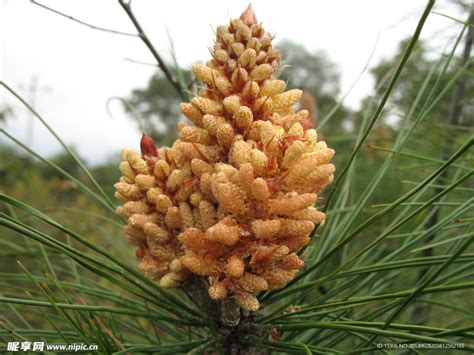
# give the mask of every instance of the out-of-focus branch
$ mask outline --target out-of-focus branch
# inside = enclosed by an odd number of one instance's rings
[[[166,77],[170,82],[183,100],[187,98],[179,83],[168,68],[166,64],[156,50],[141,26],[134,14],[132,10],[130,1],[123,0],[119,0],[119,3],[127,14],[138,32],[138,36],[140,37],[152,54],[158,63],[159,68],[162,70]]]
[[[137,60],[135,60],[131,58],[125,58],[124,60],[134,64],[144,65],[149,66],[158,67],[155,63],[151,63]]]
[[[47,6],[37,2],[34,0],[30,0],[31,2],[32,3],[38,6],[70,20],[93,29],[114,34],[133,37],[139,37],[139,35],[138,34],[130,33],[114,30],[109,29],[97,26],[91,24],[75,18],[69,15]]]
[[[34,4],[42,8],[80,24],[93,29],[114,34],[140,38],[145,44],[150,51],[157,62],[159,67],[175,89],[180,97],[185,100],[186,99],[185,88],[182,88],[180,84],[176,79],[149,39],[134,14],[131,8],[131,1],[123,0],[119,0],[119,3],[127,14],[134,25],[138,33],[138,34],[119,31],[96,26],[73,17],[67,14],[37,2],[36,0],[29,0]]]
[[[469,27],[474,27],[474,25],[471,23],[463,21],[454,17],[450,16],[446,14],[440,13],[435,11],[431,11],[431,13],[445,17],[461,24],[463,24]]]

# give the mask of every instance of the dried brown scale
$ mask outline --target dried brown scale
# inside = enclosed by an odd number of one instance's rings
[[[216,39],[209,63],[193,65],[195,77],[205,85],[191,101],[180,105],[181,111],[194,125],[179,123],[179,139],[170,147],[156,148],[151,138],[144,135],[141,142],[141,155],[127,150],[122,151],[120,167],[122,177],[115,186],[118,198],[125,202],[116,210],[129,221],[124,230],[128,241],[137,247],[136,255],[145,274],[152,279],[159,279],[162,287],[180,287],[191,272],[208,278],[209,296],[216,301],[234,297],[238,305],[253,312],[260,307],[255,292],[284,287],[305,264],[296,253],[310,241],[310,235],[315,226],[324,222],[325,215],[313,206],[319,194],[333,179],[334,167],[330,162],[335,152],[323,142],[318,141],[316,131],[311,128],[308,110],[295,111],[294,105],[301,99],[302,91],[297,89],[285,91],[285,82],[274,77],[280,70],[280,54],[272,45],[273,37],[259,25],[250,7],[240,18],[216,29]]]

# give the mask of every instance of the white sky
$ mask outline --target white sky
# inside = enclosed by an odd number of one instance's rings
[[[68,144],[75,146],[88,162],[97,163],[118,154],[121,147],[138,148],[140,135],[134,123],[127,119],[118,101],[110,103],[115,119],[108,117],[105,104],[109,98],[117,96],[126,97],[133,88],[143,87],[154,71],[154,67],[130,63],[126,58],[153,63],[152,55],[138,38],[122,36],[96,31],[49,12],[25,0],[0,0],[0,78],[28,100],[32,97],[27,88],[35,75],[38,79],[35,106],[45,119]],[[321,1],[299,0],[284,1],[254,0],[252,4],[259,20],[267,29],[277,34],[276,40],[290,39],[304,45],[310,50],[324,49],[341,70],[342,93],[348,90],[366,63],[379,36],[370,65],[375,64],[382,58],[391,56],[396,50],[400,39],[411,36],[427,1],[401,0]],[[166,28],[172,35],[179,63],[183,66],[209,59],[208,47],[212,44],[214,35],[212,29],[227,22],[230,17],[238,17],[248,4],[248,0],[218,1],[207,0],[191,1],[177,0],[167,1],[133,0],[133,8],[136,16],[161,55],[168,60],[170,47]],[[127,32],[136,32],[129,19],[115,0],[43,0],[43,4],[95,25]],[[439,15],[431,14],[421,36],[436,48],[461,29],[459,24]],[[14,109],[15,117],[7,122],[5,129],[23,142],[27,142],[27,127],[31,117],[12,96],[0,87],[0,108],[8,105]],[[59,146],[51,135],[37,121],[34,125],[34,137],[31,147],[39,153],[49,155],[59,151]],[[356,109],[361,99],[369,93],[373,84],[369,73],[365,73],[345,100],[348,105]],[[464,20],[465,15],[445,1],[438,1],[435,10]]]

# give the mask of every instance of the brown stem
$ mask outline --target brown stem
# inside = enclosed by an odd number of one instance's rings
[[[67,14],[47,6],[43,4],[39,3],[34,0],[30,0],[31,2],[32,3],[42,8],[52,12],[56,14],[66,18],[72,21],[80,24],[95,30],[106,32],[119,35],[134,37],[138,37],[138,35],[134,33],[130,33],[114,30],[101,27],[85,22]]]
[[[218,354],[223,352],[227,355],[264,355],[269,354],[268,350],[255,347],[246,340],[249,336],[256,337],[267,337],[268,335],[261,330],[257,330],[251,326],[255,314],[242,309],[236,304],[233,298],[227,298],[222,301],[215,301],[209,298],[207,290],[209,286],[205,278],[193,275],[188,280],[185,286],[185,290],[193,297],[194,302],[214,320],[215,324],[215,332],[219,338],[220,352],[214,348],[207,350],[206,354]]]
[[[172,74],[168,68],[166,64],[156,50],[141,26],[134,14],[131,8],[130,1],[119,0],[119,3],[127,14],[138,32],[138,36],[140,37],[152,54],[158,63],[159,67],[173,86],[183,100],[187,100],[181,87]]]

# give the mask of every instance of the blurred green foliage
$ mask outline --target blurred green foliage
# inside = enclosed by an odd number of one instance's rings
[[[133,90],[124,107],[130,113],[130,105],[140,115],[137,117],[133,116],[135,120],[140,119],[146,134],[150,135],[156,141],[158,145],[171,145],[173,141],[177,138],[177,124],[181,115],[178,104],[182,101],[172,84],[160,72],[156,72],[149,80],[146,87]],[[191,80],[191,75],[190,71],[182,69],[183,75],[187,80]]]

